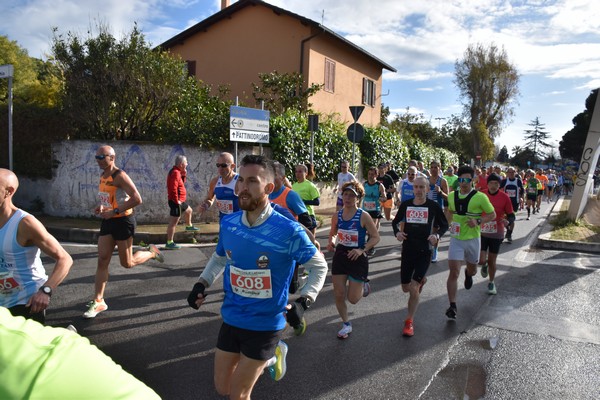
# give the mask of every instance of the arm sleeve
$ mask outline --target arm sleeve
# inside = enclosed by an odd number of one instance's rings
[[[322,253],[317,251],[310,260],[302,264],[304,268],[308,273],[308,276],[306,284],[301,291],[301,296],[308,297],[315,301],[324,284],[328,270],[328,265]]]
[[[400,230],[398,226],[402,221],[405,214],[405,211],[406,207],[402,204],[401,204],[392,222],[392,227],[394,235],[395,237],[399,231],[400,233]]]
[[[438,234],[440,238],[446,233],[449,227],[449,224],[443,210],[440,209],[436,217],[436,225],[438,229],[437,234]]]
[[[226,264],[226,256],[219,256],[215,251],[212,255],[207,264],[205,268],[197,279],[203,281],[203,283],[207,288],[211,286],[214,282],[223,272],[225,268]]]
[[[317,206],[320,205],[320,199],[318,196],[317,198],[310,200],[304,200],[304,204],[309,205],[313,205]]]

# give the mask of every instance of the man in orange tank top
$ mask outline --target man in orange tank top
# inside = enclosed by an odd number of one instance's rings
[[[142,203],[142,199],[135,185],[129,176],[115,165],[115,150],[109,146],[100,146],[97,151],[95,158],[100,168],[103,172],[101,176],[98,195],[99,203],[95,210],[96,215],[102,219],[98,244],[98,261],[95,279],[95,297],[88,305],[88,310],[83,314],[84,318],[93,318],[99,313],[108,309],[107,305],[104,300],[104,294],[109,274],[109,265],[115,246],[117,246],[120,263],[124,268],[131,268],[152,259],[164,262],[162,255],[156,246],[151,244],[148,249],[133,253],[133,239],[136,223],[133,214],[133,208]]]

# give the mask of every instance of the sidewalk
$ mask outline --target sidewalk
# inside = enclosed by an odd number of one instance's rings
[[[48,231],[60,241],[92,244],[96,244],[98,240],[100,221],[93,219],[83,219],[43,216],[39,216],[40,221],[44,224]],[[559,240],[551,239],[552,226],[548,221],[558,214],[563,207],[563,202],[569,202],[571,198],[562,196],[557,201],[544,222],[535,245],[540,248],[555,250],[576,251],[595,253],[600,253],[600,243],[594,243],[570,240]],[[176,243],[190,245],[216,243],[218,238],[219,226],[215,221],[211,223],[195,223],[200,230],[196,232],[185,232],[182,223],[177,228],[174,239]],[[135,235],[134,244],[142,242],[147,244],[152,243],[163,246],[166,242],[166,234],[167,224],[142,224],[137,226]],[[317,218],[320,223],[319,228],[329,228],[331,221],[331,217],[336,209],[326,209],[317,211]]]
[[[92,244],[96,244],[98,240],[100,224],[100,219],[83,219],[63,217],[41,216],[36,216],[51,234],[59,241]],[[199,244],[216,243],[219,231],[219,225],[216,221],[209,223],[194,223],[200,230],[195,232],[185,232],[183,224],[179,223],[174,237],[174,241],[179,244]],[[148,244],[153,243],[159,245],[166,243],[166,236],[167,224],[138,224],[136,230],[134,241],[134,245],[142,242]],[[323,209],[316,213],[318,222],[321,222],[318,228],[330,227],[331,217],[336,209]]]

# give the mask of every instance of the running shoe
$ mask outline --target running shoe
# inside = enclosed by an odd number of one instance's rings
[[[185,227],[185,231],[199,231],[199,228],[196,227],[192,225]]]
[[[526,220],[530,220],[530,219],[529,215],[526,219]]]
[[[148,250],[153,253],[154,253],[154,259],[161,263],[164,263],[164,258],[157,246],[155,244],[151,244],[148,246]]]
[[[445,316],[446,314],[447,318],[455,320],[457,316],[457,309],[453,307],[449,307],[446,311]]]
[[[427,282],[427,278],[425,277],[424,276],[421,280],[419,287],[419,295],[422,292],[423,288],[423,287],[426,283]]]
[[[403,331],[403,336],[410,337],[414,336],[413,320],[408,320],[405,320],[405,323]]]
[[[286,343],[280,340],[277,346],[275,354],[276,360],[275,364],[268,367],[268,370],[272,379],[278,381],[282,379],[285,375],[287,367],[286,362],[286,358],[288,350],[288,347]]]
[[[436,263],[438,260],[438,249],[437,247],[433,249],[431,263]]]
[[[363,284],[363,297],[367,297],[371,292],[371,290],[369,282],[365,281]]]
[[[466,270],[465,271],[465,275],[464,286],[466,290],[472,289],[471,288],[473,284],[473,277],[469,275],[468,274]]]
[[[488,285],[488,294],[492,295],[496,295],[497,293],[496,287],[494,282],[490,282]]]
[[[306,330],[307,324],[305,318],[303,317],[300,324],[294,327],[293,326],[294,333],[296,336],[300,336],[304,334]]]
[[[165,245],[165,249],[170,250],[174,250],[181,249],[181,245],[177,244],[174,242],[170,242]]]
[[[512,239],[512,235],[507,235],[506,238],[508,244],[512,244],[513,240]]]
[[[351,323],[345,324],[347,323],[344,323],[341,330],[339,331],[338,331],[337,335],[338,339],[347,339],[349,335],[352,331],[352,327]]]
[[[83,314],[83,317],[87,319],[93,318],[101,312],[105,311],[109,308],[108,307],[103,298],[100,302],[99,302],[95,300],[90,301],[87,305],[88,306],[88,310]]]
[[[487,278],[488,274],[488,263],[486,262],[482,265],[481,270],[481,275],[483,278]]]

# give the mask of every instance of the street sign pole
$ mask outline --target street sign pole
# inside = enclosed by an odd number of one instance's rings
[[[12,82],[14,70],[13,65],[8,64],[0,66],[0,78],[8,78],[8,150],[9,168],[12,172],[13,168],[13,103]]]
[[[355,175],[356,174],[355,165],[355,156],[356,138],[357,122],[365,107],[363,106],[350,106],[349,108],[352,116],[354,120],[354,123],[352,137],[353,146],[352,157],[352,171]]]

